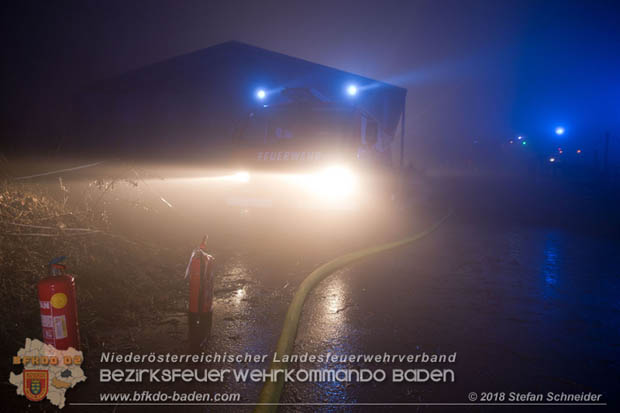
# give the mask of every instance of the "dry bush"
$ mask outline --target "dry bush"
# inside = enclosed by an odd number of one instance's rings
[[[178,308],[183,295],[184,284],[180,274],[184,268],[176,256],[171,259],[168,251],[114,234],[110,230],[109,202],[107,198],[119,182],[103,179],[73,186],[60,180],[41,184],[24,184],[6,180],[0,185],[0,283],[3,293],[0,297],[0,305],[5,311],[4,323],[0,323],[0,345],[9,355],[23,345],[25,337],[41,337],[36,282],[47,275],[47,263],[54,257],[65,256],[69,273],[76,274],[80,328],[85,349],[96,345],[99,331],[149,322],[162,316],[163,312]],[[138,185],[129,180],[123,185]]]

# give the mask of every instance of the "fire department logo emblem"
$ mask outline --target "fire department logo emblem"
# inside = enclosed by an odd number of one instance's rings
[[[23,388],[25,397],[30,400],[35,402],[43,400],[46,396],[48,392],[49,375],[47,370],[23,370],[23,381],[24,379]]]
[[[13,360],[13,366],[23,366],[22,372],[15,374],[12,370],[9,375],[9,383],[15,386],[17,395],[26,397],[31,401],[42,401],[46,398],[52,404],[60,409],[64,407],[66,402],[65,393],[77,384],[87,379],[81,367],[83,360],[83,353],[73,348],[65,350],[58,350],[52,346],[44,343],[39,340],[32,340],[27,338],[24,347],[19,350]],[[1,412],[5,410],[0,407]]]

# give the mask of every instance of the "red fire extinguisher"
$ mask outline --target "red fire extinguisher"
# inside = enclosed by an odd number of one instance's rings
[[[76,290],[74,276],[65,273],[66,266],[60,263],[65,257],[54,258],[49,264],[49,276],[39,281],[38,286],[38,292],[43,338],[45,343],[53,346],[59,350],[65,350],[72,346],[75,350],[80,350],[80,343],[77,312]]]
[[[193,251],[186,270],[185,278],[189,278],[189,335],[190,349],[195,350],[199,350],[204,343],[210,332],[212,320],[213,292],[214,278],[213,272],[214,258],[206,252],[206,242],[207,238],[205,235],[200,246]]]

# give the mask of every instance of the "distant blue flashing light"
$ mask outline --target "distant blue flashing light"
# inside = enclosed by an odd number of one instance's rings
[[[256,97],[260,100],[261,100],[265,99],[266,95],[266,91],[263,89],[258,89],[256,93]]]
[[[518,136],[517,138],[518,140],[522,140],[524,138],[522,136]]]
[[[550,163],[553,163],[557,160],[553,157],[550,157],[549,160]]]
[[[556,127],[555,130],[556,135],[562,136],[565,132],[565,128],[560,126],[561,127]]]
[[[349,96],[356,96],[358,92],[358,89],[356,85],[355,85],[352,84],[347,86],[346,91]]]

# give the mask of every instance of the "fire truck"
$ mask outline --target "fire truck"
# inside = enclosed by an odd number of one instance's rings
[[[368,112],[351,103],[329,100],[312,88],[286,88],[269,93],[261,88],[255,94],[260,103],[243,121],[234,138],[235,146],[230,179],[240,184],[226,200],[229,205],[247,208],[291,207],[314,209],[356,209],[378,198],[384,199],[392,197],[395,190],[395,171],[392,164],[391,138],[383,132],[379,121]],[[349,85],[346,90],[351,94],[357,93],[356,85]]]

